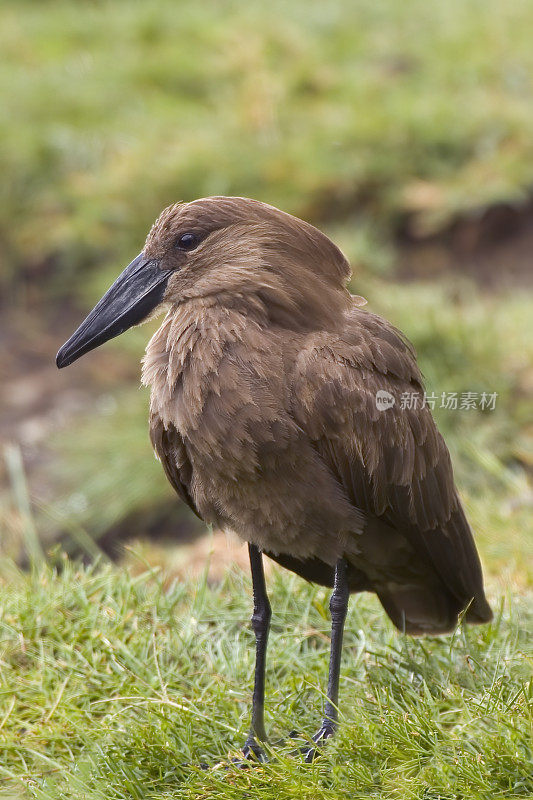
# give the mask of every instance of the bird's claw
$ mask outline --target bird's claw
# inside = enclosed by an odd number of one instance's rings
[[[305,763],[312,763],[319,754],[321,746],[323,745],[325,741],[333,736],[335,732],[335,728],[333,724],[329,723],[324,723],[316,734],[312,738],[312,740],[315,744],[315,746],[305,746],[299,749],[304,758]]]
[[[252,761],[258,761],[262,763],[267,762],[267,757],[263,749],[258,745],[245,745],[243,748],[243,756],[245,760]]]
[[[243,759],[235,759],[234,762],[243,768],[247,768],[250,766],[250,762],[261,763],[266,763],[268,759],[263,749],[254,738],[249,737],[242,748]]]
[[[243,769],[248,768],[252,763],[261,764],[267,763],[270,760],[264,750],[253,736],[249,736],[244,745],[242,751],[243,755],[243,759],[233,759],[233,763]],[[285,738],[273,742],[273,747],[284,746],[286,742]],[[300,734],[294,730],[287,735],[289,739],[299,738]],[[295,752],[301,752],[299,750]]]

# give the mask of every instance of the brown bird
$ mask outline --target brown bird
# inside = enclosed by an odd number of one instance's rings
[[[151,442],[175,491],[204,522],[233,531],[248,543],[253,584],[256,663],[251,729],[244,747],[245,757],[264,757],[259,743],[267,741],[263,718],[266,648],[271,612],[264,579],[262,553],[312,582],[331,587],[332,632],[327,699],[322,727],[313,738],[317,746],[334,733],[338,718],[338,687],[344,623],[350,592],[374,591],[394,624],[407,634],[442,634],[453,630],[461,613],[469,623],[487,622],[492,616],[483,588],[481,566],[471,532],[455,488],[449,452],[423,399],[423,383],[412,346],[388,321],[362,309],[346,287],[352,270],[342,252],[318,229],[267,204],[246,198],[212,197],[167,207],[150,230],[142,251],[124,271],[57,355],[57,367],[64,367],[88,351],[155,314],[167,311],[162,325],[149,342],[143,362],[143,383],[151,386],[150,427]],[[417,401],[404,408],[399,398],[406,392]],[[304,751],[307,761],[315,757],[315,745]]]

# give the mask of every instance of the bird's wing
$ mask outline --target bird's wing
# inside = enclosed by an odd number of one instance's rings
[[[424,406],[422,380],[412,348],[389,323],[373,314],[358,309],[348,314],[342,332],[313,334],[299,353],[292,378],[292,414],[311,439],[320,455],[338,477],[354,505],[367,514],[377,531],[376,518],[384,523],[383,530],[400,531],[424,562],[430,564],[450,592],[464,608],[472,598],[478,598],[479,617],[490,615],[483,593],[481,569],[473,538],[455,489],[450,456],[428,408]],[[380,391],[394,397],[394,405],[380,410],[375,399]],[[474,622],[476,599],[469,610]]]
[[[150,437],[154,450],[162,465],[168,480],[180,497],[200,519],[201,518],[190,494],[190,485],[192,477],[192,468],[182,438],[174,426],[165,426],[159,417],[152,416],[150,422]]]

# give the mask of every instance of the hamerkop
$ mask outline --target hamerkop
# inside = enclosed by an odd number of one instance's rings
[[[253,585],[256,662],[251,729],[244,748],[245,756],[264,758],[259,744],[266,741],[263,713],[266,650],[271,610],[265,587],[262,554],[311,581],[333,588],[330,605],[332,624],[328,687],[323,724],[304,754],[308,761],[336,728],[342,636],[350,592],[374,591],[395,626],[407,634],[443,634],[453,629],[462,613],[466,622],[481,623],[491,619],[475,544],[455,487],[448,450],[423,399],[423,383],[412,346],[388,321],[363,309],[345,287],[352,271],[341,250],[313,226],[262,202],[239,197],[211,197],[168,207],[153,225],[141,253],[127,267],[56,356],[61,368],[103,343],[160,312],[167,311],[163,323],[148,344],[142,370],[143,383],[151,386],[150,437],[169,481],[182,499],[206,523],[236,532],[248,544]],[[406,392],[412,399],[406,406],[399,400]]]

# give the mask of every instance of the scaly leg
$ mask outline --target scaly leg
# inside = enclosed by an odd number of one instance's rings
[[[267,738],[264,723],[264,705],[265,683],[266,654],[271,614],[271,607],[267,596],[261,551],[254,544],[248,544],[252,579],[254,608],[251,620],[256,640],[256,656],[251,727],[243,749],[245,758],[256,758],[262,761],[266,760],[265,754],[257,742],[266,742]]]
[[[312,739],[318,746],[334,734],[338,724],[338,702],[339,682],[344,625],[348,607],[349,595],[349,588],[347,576],[347,565],[345,560],[341,558],[336,565],[335,571],[334,586],[330,601],[331,622],[331,642],[327,696],[322,726]],[[306,762],[311,762],[317,754],[317,747],[303,748]]]

